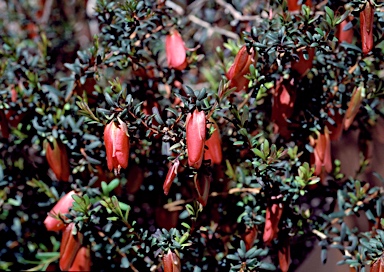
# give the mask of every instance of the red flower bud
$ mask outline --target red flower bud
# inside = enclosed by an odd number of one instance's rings
[[[165,46],[168,65],[169,68],[173,68],[177,70],[182,70],[186,68],[187,67],[186,48],[183,40],[180,34],[177,30],[173,30],[170,34],[166,36]]]
[[[310,144],[314,147],[314,151],[313,155],[314,157],[315,171],[315,175],[322,175],[324,169],[326,173],[330,173],[332,171],[331,150],[331,144],[328,129],[326,128],[325,127],[324,134],[322,134],[318,133],[318,135],[317,140],[310,136]]]
[[[68,271],[69,269],[72,265],[81,246],[83,237],[81,233],[77,232],[76,236],[72,235],[72,231],[74,226],[74,223],[70,223],[63,232],[62,241],[61,240],[60,251],[60,259],[59,263],[61,271]]]
[[[72,197],[75,193],[74,191],[70,191],[57,202],[55,206],[51,209],[50,214],[54,215],[65,214],[69,213],[69,209],[71,208],[74,201]],[[55,218],[50,215],[48,215],[44,221],[44,223],[48,231],[59,231],[65,228],[65,227],[64,223],[60,220]]]
[[[108,124],[107,125],[104,130],[104,139],[106,148],[107,162],[108,168],[111,172],[113,168],[116,174],[120,173],[121,168],[125,168],[128,166],[129,150],[129,139],[127,125],[122,121],[118,118],[119,126],[113,121]]]
[[[179,166],[179,161],[177,158],[169,169],[165,180],[163,186],[164,194],[167,195],[168,195],[170,188],[173,182],[173,181],[177,175],[177,171]]]
[[[365,89],[361,87],[357,87],[352,94],[351,99],[348,105],[348,108],[345,115],[344,124],[344,129],[347,130],[353,122],[354,119],[358,112],[360,108],[361,103],[365,95]]]
[[[286,240],[280,247],[278,251],[278,256],[280,268],[282,272],[286,272],[289,270],[289,266],[291,261],[290,254],[290,248],[289,239],[284,239]]]
[[[300,11],[301,7],[302,4],[298,4],[298,2],[301,0],[288,0],[288,11],[292,12],[296,11]],[[306,0],[308,1],[303,0],[302,2],[304,2],[306,6],[311,7],[312,7],[312,1],[310,0]]]
[[[254,61],[255,54],[253,49],[251,49],[251,53],[250,55],[247,51],[245,44],[239,51],[236,56],[234,62],[229,69],[226,74],[226,77],[231,81],[229,87],[231,88],[236,87],[236,91],[240,91],[245,88],[245,90],[248,86],[249,82],[248,78],[243,77],[248,74],[250,70],[249,69],[250,66]]]
[[[11,90],[11,100],[12,102],[16,102],[17,100],[17,93],[16,89],[12,87]]]
[[[337,26],[336,36],[340,43],[344,42],[352,44],[350,43],[352,43],[354,31],[352,27],[347,30],[344,30],[344,29],[348,24],[349,22],[353,20],[353,17],[351,16],[349,17],[348,17]]]
[[[363,54],[368,54],[373,48],[373,27],[374,13],[374,9],[372,5],[371,5],[369,1],[367,1],[364,10],[360,12],[360,28],[362,44],[362,48]]]
[[[75,258],[71,266],[68,271],[90,271],[91,269],[90,249],[87,247],[81,247],[77,253]]]
[[[203,159],[205,139],[206,137],[206,119],[204,111],[199,112],[196,108],[192,114],[190,113],[188,114],[186,122],[186,137],[188,156],[188,163],[190,167],[194,167],[196,169],[200,168]]]
[[[273,92],[272,120],[275,122],[274,133],[279,133],[283,138],[288,138],[290,134],[288,127],[289,124],[288,119],[292,116],[294,109],[294,105],[296,98],[296,93],[292,86],[290,83],[281,79],[276,84],[276,86]]]
[[[216,164],[221,164],[222,160],[222,152],[221,143],[220,132],[217,124],[216,124],[212,118],[209,121],[213,123],[214,129],[214,130],[212,134],[208,140],[206,140],[205,145],[209,148],[205,150],[204,155],[204,160],[209,160],[211,161],[211,165]]]
[[[263,239],[264,243],[269,244],[272,240],[276,238],[278,233],[278,226],[283,210],[283,205],[280,203],[274,203],[271,205],[267,205],[266,212],[265,226],[264,228]]]
[[[163,256],[163,260],[164,272],[180,272],[181,270],[181,266],[180,257],[175,253],[174,253],[170,250],[168,250],[167,254]]]
[[[46,156],[48,163],[55,175],[58,180],[65,181],[69,181],[70,171],[69,161],[65,145],[59,140],[54,138],[53,137],[53,142],[51,143],[46,140],[45,140],[44,144],[45,148]]]

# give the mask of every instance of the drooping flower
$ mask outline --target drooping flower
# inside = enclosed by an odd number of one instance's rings
[[[178,70],[182,70],[186,68],[187,66],[186,49],[185,44],[180,34],[177,30],[172,30],[171,33],[166,36],[165,44],[166,54],[169,69],[170,68],[172,68]]]
[[[180,272],[181,270],[181,263],[180,258],[177,254],[173,252],[169,249],[167,253],[163,256],[162,261],[163,259],[164,272]]]
[[[172,165],[169,169],[165,180],[163,186],[164,194],[167,195],[168,195],[170,188],[174,180],[177,175],[177,171],[179,166],[179,161],[177,158],[172,164]]]
[[[282,272],[286,272],[290,269],[289,268],[291,262],[290,251],[290,247],[289,238],[285,238],[285,239],[280,245],[278,252],[278,256],[280,268]]]
[[[314,139],[311,135],[310,140],[310,144],[314,147],[314,151],[313,155],[314,157],[315,171],[315,175],[320,175],[324,173],[329,173],[332,171],[331,148],[331,144],[328,130],[326,127],[323,134],[318,133],[317,135],[317,139]]]
[[[288,11],[292,12],[299,11],[300,11],[302,4],[297,3],[300,2],[298,1],[302,2],[309,7],[312,7],[312,1],[310,0],[302,0],[304,1],[298,0],[288,0]]]
[[[249,80],[243,76],[248,74],[250,70],[249,67],[254,62],[255,54],[253,49],[251,49],[250,54],[247,52],[247,48],[244,44],[240,49],[235,58],[234,62],[229,69],[226,74],[227,79],[230,80],[229,88],[234,88],[235,86],[237,92],[247,88],[249,83]]]
[[[297,54],[299,58],[297,61],[292,61],[291,66],[292,70],[296,71],[301,77],[304,77],[307,73],[312,67],[315,54],[315,48],[311,47],[307,48],[306,49],[308,54],[308,58],[306,59],[304,56],[304,55],[303,51],[299,51]]]
[[[179,211],[177,210],[169,210],[163,207],[157,207],[155,211],[155,220],[157,227],[161,229],[164,228],[168,230],[172,228],[176,228],[178,223],[179,217]]]
[[[91,269],[91,265],[90,250],[88,247],[82,246],[78,251],[74,260],[71,266],[68,271],[90,271]]]
[[[266,215],[264,231],[263,235],[263,239],[264,243],[268,244],[272,242],[272,240],[276,238],[278,233],[278,225],[283,212],[283,207],[282,203],[271,203],[273,204],[268,204],[266,208]]]
[[[204,206],[206,206],[208,200],[210,187],[210,184],[212,180],[212,178],[211,174],[200,172],[197,176],[195,180],[195,184],[198,195],[198,201]]]
[[[62,237],[60,248],[60,259],[59,263],[61,271],[68,271],[71,267],[73,264],[79,250],[81,248],[83,235],[79,232],[75,235],[72,234],[74,223],[70,223],[65,229],[63,232]]]
[[[345,42],[351,44],[353,40],[354,31],[352,27],[348,29],[345,29],[352,20],[354,18],[351,16],[349,16],[337,26],[336,36],[340,43]]]
[[[0,134],[3,138],[8,139],[9,137],[9,131],[8,122],[6,118],[6,116],[3,111],[4,110],[0,110]]]
[[[111,172],[113,168],[115,173],[116,174],[120,173],[121,168],[125,168],[128,166],[129,152],[129,139],[127,125],[123,121],[118,118],[118,125],[113,121],[108,124],[107,125],[104,130],[104,138],[106,150],[108,168]]]
[[[210,122],[214,123],[213,124],[214,130],[212,134],[208,140],[206,140],[205,145],[209,148],[205,150],[204,155],[204,160],[209,160],[211,161],[211,165],[216,164],[221,164],[222,160],[222,154],[221,141],[220,132],[218,126],[215,121],[211,118],[210,117]]]
[[[294,110],[294,105],[296,98],[296,93],[291,84],[287,81],[281,79],[276,83],[276,87],[274,88],[273,95],[272,116],[272,120],[275,124],[274,127],[274,133],[279,133],[282,137],[287,138],[289,137],[290,133],[288,126],[289,124],[289,119],[292,115]]]
[[[198,111],[196,108],[193,113],[189,113],[187,116],[186,125],[186,137],[188,157],[188,162],[189,166],[194,168],[199,169],[202,163],[204,151],[204,147],[206,136],[206,117],[204,111]]]
[[[384,254],[383,254],[371,265],[370,270],[370,272],[383,272],[384,270]]]
[[[365,9],[360,12],[360,28],[362,44],[362,48],[363,54],[368,54],[373,48],[373,30],[374,12],[374,8],[368,0],[365,5]]]
[[[139,190],[141,185],[142,185],[144,178],[144,173],[142,169],[136,164],[131,165],[128,170],[126,189],[126,192],[130,194],[133,194]]]
[[[64,181],[68,181],[70,176],[70,170],[69,161],[66,148],[65,146],[59,139],[53,138],[53,140],[51,143],[47,140],[45,140],[44,144],[46,155],[47,161],[53,172],[58,180]]]
[[[353,122],[355,117],[357,114],[360,108],[361,103],[365,95],[365,89],[362,87],[356,87],[353,92],[351,98],[351,99],[348,105],[348,108],[345,115],[344,124],[344,129],[347,130]]]
[[[344,115],[341,115],[337,109],[336,109],[333,116],[332,115],[330,111],[328,111],[328,115],[333,118],[334,123],[332,125],[331,123],[327,121],[326,124],[327,127],[329,132],[330,139],[331,141],[335,141],[339,140],[342,134],[344,123]]]
[[[51,209],[50,214],[55,215],[55,216],[61,214],[61,215],[69,213],[69,209],[71,208],[74,201],[72,197],[75,193],[74,191],[70,191],[57,202],[55,206]],[[48,231],[59,231],[64,229],[65,228],[65,224],[60,220],[55,218],[50,215],[48,215],[44,221],[44,223]]]
[[[247,251],[252,248],[255,240],[256,240],[257,234],[257,229],[255,225],[254,225],[251,227],[247,226],[245,233],[243,236],[243,239],[245,243],[246,249]]]

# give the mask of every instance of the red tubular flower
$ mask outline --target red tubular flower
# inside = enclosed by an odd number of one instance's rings
[[[371,5],[369,1],[367,1],[364,10],[360,12],[360,28],[362,44],[362,48],[363,54],[368,54],[373,48],[373,27],[374,13],[374,9],[372,5]]]
[[[44,143],[45,148],[46,156],[48,163],[55,175],[58,180],[65,181],[69,181],[70,171],[69,161],[65,145],[59,140],[54,138],[52,143],[49,143],[46,139]]]
[[[187,67],[186,48],[183,40],[180,34],[177,30],[173,30],[170,34],[166,36],[165,46],[168,65],[169,68],[172,68],[178,70],[183,70]]]
[[[251,49],[251,53],[250,55],[247,51],[245,44],[239,51],[236,56],[234,62],[229,69],[226,74],[226,77],[231,81],[229,87],[231,88],[236,87],[237,92],[247,88],[250,81],[246,78],[244,76],[248,74],[250,70],[249,69],[250,65],[254,62],[255,53],[254,53],[253,49]]]
[[[324,134],[318,134],[317,140],[310,136],[310,142],[313,147],[314,147],[314,151],[313,155],[314,157],[315,171],[315,175],[320,175],[324,172],[322,171],[325,170],[325,173],[330,173],[332,171],[331,150],[331,144],[328,129],[326,128],[325,127]]]
[[[247,226],[245,233],[243,237],[243,239],[245,243],[246,249],[247,251],[252,248],[255,240],[256,240],[257,234],[257,229],[255,225],[253,227],[249,227]]]
[[[5,113],[1,110],[0,111],[0,132],[3,138],[8,139],[9,137],[9,132],[8,121],[7,121]]]
[[[115,173],[116,174],[120,173],[121,168],[125,168],[128,166],[129,150],[129,139],[127,125],[122,121],[118,118],[119,126],[113,121],[106,126],[104,130],[104,139],[106,148],[107,162],[108,168],[111,172],[113,168]]]
[[[344,123],[344,116],[339,113],[338,110],[336,110],[334,116],[332,117],[335,123],[331,125],[328,121],[326,124],[327,128],[329,132],[330,138],[331,141],[335,141],[339,140],[342,134]],[[330,112],[328,115],[330,116]]]
[[[364,88],[360,87],[357,87],[352,94],[351,99],[348,105],[348,108],[345,115],[344,124],[344,129],[347,130],[353,122],[355,117],[357,114],[360,108],[361,103],[365,95],[364,92],[365,92]]]
[[[266,215],[264,231],[263,235],[263,239],[264,243],[269,244],[272,240],[276,238],[278,233],[278,226],[283,210],[283,205],[280,203],[273,203],[272,205],[268,205],[266,209]]]
[[[188,156],[188,162],[189,166],[194,168],[199,169],[202,163],[204,151],[204,147],[206,136],[206,117],[204,111],[199,112],[196,108],[193,113],[189,113],[187,117],[186,124],[186,137]]]
[[[290,134],[288,127],[289,124],[288,119],[292,116],[294,109],[294,105],[296,98],[296,93],[291,84],[288,82],[281,79],[276,84],[273,94],[272,119],[275,123],[274,129],[274,133],[279,133],[283,138],[288,138]]]
[[[71,266],[68,271],[90,271],[91,269],[90,249],[87,247],[81,247],[77,253],[75,258]]]
[[[298,2],[301,0],[288,0],[288,11],[292,12],[299,11],[300,11],[301,7],[302,4],[298,4]],[[312,1],[310,0],[306,0],[308,1],[303,0],[302,2],[304,2],[308,7],[312,7]]]
[[[78,231],[76,236],[72,235],[72,231],[74,226],[74,223],[70,223],[63,232],[62,239],[60,247],[60,259],[59,263],[61,271],[68,271],[69,269],[73,264],[77,254],[81,246],[82,242],[82,234]]]
[[[15,88],[13,86],[11,89],[11,100],[12,102],[16,102],[17,100],[17,92]]]
[[[179,217],[179,211],[175,210],[169,211],[171,210],[166,209],[163,207],[157,207],[155,211],[155,221],[157,225],[157,227],[161,229],[164,228],[168,230],[172,228],[176,228],[178,223]]]
[[[297,61],[293,61],[291,64],[291,66],[292,70],[296,71],[301,77],[305,76],[310,69],[311,69],[313,65],[313,61],[315,54],[315,48],[307,48],[308,55],[308,59],[305,59],[302,51],[298,52],[299,60]]]
[[[64,214],[69,213],[69,209],[71,208],[74,201],[72,197],[75,193],[74,191],[70,191],[57,202],[55,206],[51,209],[50,214],[55,215]],[[64,229],[65,227],[64,223],[60,220],[48,215],[44,221],[44,223],[48,231],[59,231]]]
[[[204,173],[200,172],[195,180],[195,184],[198,195],[198,201],[204,206],[206,206],[208,200],[210,185],[212,178],[213,177],[209,174]]]
[[[127,193],[132,194],[133,194],[139,190],[142,183],[144,179],[144,174],[143,170],[136,164],[134,164],[129,168],[128,172],[126,188]]]
[[[348,17],[337,26],[336,36],[340,43],[344,42],[352,44],[353,36],[354,32],[352,27],[347,30],[344,30],[344,29],[348,24],[348,23],[352,21],[353,17],[352,16]]]
[[[211,117],[210,122],[213,122],[214,130],[212,134],[208,140],[206,140],[205,145],[209,148],[205,150],[204,155],[204,160],[209,160],[211,161],[211,165],[216,164],[221,164],[222,160],[222,152],[221,143],[220,132],[216,123]]]
[[[179,166],[179,161],[177,158],[172,164],[172,165],[169,169],[165,180],[163,186],[164,194],[167,195],[168,195],[170,188],[174,180],[177,175],[177,171]]]
[[[168,250],[167,254],[163,256],[163,260],[164,272],[180,272],[181,270],[181,266],[180,257],[175,253],[170,250]]]
[[[289,240],[287,237],[284,242],[280,247],[278,251],[278,256],[280,268],[282,272],[287,272],[289,269],[290,264],[291,260],[290,253],[290,247]]]
[[[371,265],[370,272],[383,272],[384,270],[384,254],[379,258]]]

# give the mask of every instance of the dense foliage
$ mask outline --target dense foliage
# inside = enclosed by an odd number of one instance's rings
[[[0,270],[109,270],[113,268],[135,271],[293,271],[300,266],[313,247],[321,247],[321,261],[326,262],[328,248],[337,248],[344,256],[337,265],[347,265],[354,271],[380,271],[384,245],[382,210],[384,202],[383,177],[370,172],[376,158],[373,154],[377,144],[383,143],[384,13],[383,5],[372,0],[334,1],[234,1],[214,0],[180,1],[99,1],[8,0],[0,5]],[[357,167],[339,158],[333,149],[338,146],[356,148]],[[356,135],[352,144],[345,135]]]

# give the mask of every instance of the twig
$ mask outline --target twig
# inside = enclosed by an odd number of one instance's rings
[[[256,21],[260,22],[262,20],[260,16],[256,15],[244,15],[235,9],[232,5],[228,3],[223,0],[216,0],[216,3],[221,6],[223,7],[233,16],[235,20],[242,21]]]
[[[39,21],[39,23],[45,26],[46,25],[47,25],[50,15],[52,10],[53,0],[47,0],[44,5],[43,13]]]
[[[213,26],[209,23],[205,21],[202,20],[194,15],[190,14],[192,15],[188,15],[187,17],[190,21],[207,29],[208,31],[208,36],[210,36],[214,33],[217,33],[228,37],[233,39],[238,40],[239,38],[239,36],[237,34],[218,27]]]

